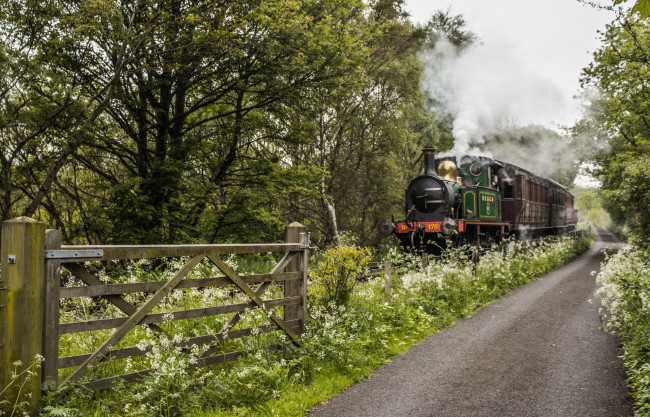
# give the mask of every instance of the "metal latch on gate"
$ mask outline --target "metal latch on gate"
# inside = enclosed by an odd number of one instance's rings
[[[302,250],[306,249],[308,250],[312,250],[315,248],[310,245],[311,236],[311,232],[307,232],[307,244],[305,245],[301,245],[300,248]],[[301,235],[303,234],[302,232]]]
[[[98,258],[104,256],[104,250],[96,250],[45,250],[45,259],[54,259],[77,258]]]

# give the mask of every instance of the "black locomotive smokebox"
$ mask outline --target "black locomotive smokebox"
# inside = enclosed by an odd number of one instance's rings
[[[406,192],[406,200],[409,208],[414,207],[420,213],[430,214],[441,211],[443,215],[449,199],[447,187],[442,178],[428,175],[421,175],[410,182]],[[434,219],[429,220],[434,222]],[[416,219],[420,221],[423,219]]]

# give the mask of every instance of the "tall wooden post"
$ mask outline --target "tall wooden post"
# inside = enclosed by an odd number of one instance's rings
[[[305,331],[307,288],[307,277],[308,271],[307,263],[308,249],[304,249],[290,262],[289,262],[284,270],[288,272],[301,271],[301,279],[298,280],[286,281],[284,295],[286,297],[301,296],[301,301],[300,305],[284,306],[284,321],[299,320],[299,324],[291,329],[301,336]],[[308,246],[308,239],[307,228],[300,223],[294,222],[286,227],[286,243],[300,243],[301,245]]]
[[[41,365],[34,366],[37,354],[42,356],[44,290],[44,263],[45,229],[44,223],[25,217],[21,217],[3,222],[0,255],[2,266],[2,278],[0,282],[0,306],[0,323],[0,345],[0,388],[10,387],[3,395],[10,403],[6,406],[11,409],[17,402],[28,401],[32,412],[37,411],[41,393]],[[16,379],[12,379],[15,365],[18,361],[22,364],[16,369],[19,374],[27,368],[31,373],[25,372]]]
[[[50,259],[46,261],[45,272],[45,291],[44,314],[43,337],[43,354],[44,358],[42,379],[44,388],[52,388],[56,387],[58,379],[58,361],[59,339],[59,300],[60,282],[61,264],[60,260],[54,259]],[[57,230],[47,229],[45,235],[45,250],[59,250],[61,247],[61,233]]]

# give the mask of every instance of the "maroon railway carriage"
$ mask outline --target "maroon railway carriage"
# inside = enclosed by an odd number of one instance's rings
[[[522,238],[553,234],[561,234],[574,230],[577,222],[577,212],[574,208],[574,197],[561,185],[550,179],[538,176],[512,164],[503,163],[503,169],[500,173],[502,177],[512,179],[500,189],[502,204],[503,220],[511,224],[511,229],[518,237]]]

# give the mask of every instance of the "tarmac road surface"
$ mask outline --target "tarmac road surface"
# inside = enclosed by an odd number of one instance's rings
[[[626,388],[624,372],[616,337],[599,330],[599,303],[595,295],[597,287],[592,271],[599,271],[603,248],[615,251],[622,246],[611,233],[599,229],[599,239],[589,251],[563,267],[515,290],[505,298],[484,308],[472,317],[461,320],[456,326],[433,335],[376,371],[369,378],[354,385],[310,412],[308,417],[377,416],[395,417],[440,416],[562,416],[633,416],[632,402]]]

